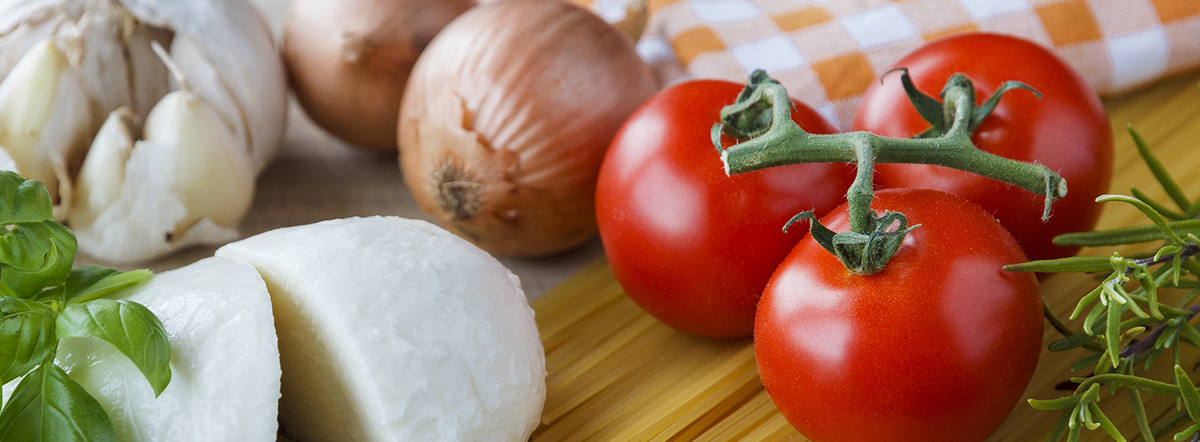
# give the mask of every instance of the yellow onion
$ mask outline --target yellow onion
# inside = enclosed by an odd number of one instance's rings
[[[649,67],[640,59],[630,39],[584,8],[556,0],[514,0],[483,5],[469,11],[448,25],[423,53],[412,73],[402,102],[399,126],[400,162],[407,184],[421,207],[447,228],[494,254],[517,256],[542,255],[564,250],[588,240],[595,232],[594,195],[599,166],[607,147],[625,118],[658,88]]]
[[[476,4],[475,0],[402,0],[388,1],[366,0],[295,0],[289,6],[283,34],[283,56],[294,92],[305,111],[317,124],[342,140],[364,148],[392,152],[396,149],[396,124],[399,105],[409,73],[418,56],[440,30],[455,17]]]

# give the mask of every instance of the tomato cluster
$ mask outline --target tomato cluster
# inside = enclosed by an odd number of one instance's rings
[[[764,386],[784,417],[813,441],[908,440],[983,440],[1002,422],[1020,397],[1037,363],[1042,330],[1040,293],[1034,276],[1002,271],[1004,264],[1070,255],[1076,251],[1053,246],[1049,240],[1060,233],[1091,229],[1099,213],[1092,200],[1107,188],[1112,166],[1112,143],[1107,118],[1095,93],[1067,65],[1041,46],[1011,37],[970,33],[930,43],[901,60],[922,92],[936,92],[952,74],[961,73],[973,81],[981,104],[1006,81],[1018,80],[1042,93],[1011,92],[973,129],[971,140],[980,149],[1007,158],[1046,165],[1070,182],[1070,193],[1054,207],[1060,215],[1042,224],[1043,197],[998,181],[938,166],[882,163],[876,171],[882,190],[876,193],[870,210],[902,212],[913,226],[883,270],[870,275],[851,272],[811,235],[781,234],[780,225],[799,210],[825,214],[844,196],[854,172],[840,165],[796,164],[727,177],[709,135],[721,108],[734,102],[740,87],[720,81],[688,81],[661,92],[636,112],[619,132],[604,161],[597,189],[597,217],[605,250],[618,281],[634,301],[663,322],[688,333],[716,337],[743,337],[753,328],[755,352]],[[886,136],[911,137],[929,129],[898,81],[887,81],[869,88],[858,109],[853,128]],[[794,103],[793,119],[809,133],[832,131],[820,116],[801,103]],[[845,204],[820,221],[835,232],[848,230]]]

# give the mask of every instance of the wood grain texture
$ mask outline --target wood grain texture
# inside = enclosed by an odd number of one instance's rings
[[[805,440],[779,414],[763,390],[757,375],[750,340],[718,341],[695,338],[673,330],[645,314],[625,296],[602,259],[584,269],[533,303],[547,355],[548,393],[542,423],[533,436],[533,441],[752,441]],[[1152,197],[1165,200],[1165,194],[1142,163],[1125,128],[1130,123],[1139,130],[1189,196],[1200,197],[1200,74],[1193,73],[1164,81],[1148,89],[1106,101],[1113,127],[1116,155],[1111,193],[1126,193],[1133,183]],[[993,442],[1043,440],[1059,413],[1035,411],[1022,401],[992,438]],[[1044,353],[1024,397],[1053,398],[1069,393],[1054,388],[1069,377],[1068,368],[1083,352]],[[1045,279],[1041,287],[1050,307],[1064,317],[1097,282],[1087,275],[1060,275]],[[1103,402],[1104,409],[1127,437],[1137,436],[1127,392],[1121,391]],[[1106,206],[1098,228],[1109,228],[1146,223],[1140,213],[1128,205]],[[1174,399],[1145,394],[1147,412],[1152,420],[1174,412]],[[1083,440],[1108,440],[1102,431],[1085,431]],[[1108,255],[1111,249],[1084,249],[1085,255]],[[1150,375],[1170,379],[1164,363]],[[1048,326],[1044,335],[1046,344],[1060,337]],[[1195,361],[1197,353],[1186,354],[1184,361]]]

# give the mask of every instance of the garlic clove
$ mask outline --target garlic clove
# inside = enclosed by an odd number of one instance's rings
[[[224,226],[235,226],[249,208],[253,196],[255,168],[250,157],[217,112],[195,95],[187,91],[178,91],[167,95],[151,112],[147,119],[144,134],[145,141],[175,146],[176,175],[173,190],[188,209],[188,215],[176,225],[185,229],[204,217]]]
[[[104,209],[118,200],[121,188],[125,180],[125,169],[135,142],[135,135],[139,130],[136,125],[136,117],[130,109],[123,107],[111,113],[96,135],[81,167],[77,180],[71,212],[71,224],[91,224]]]
[[[146,120],[143,139],[133,144],[123,168],[99,166],[119,158],[126,140],[119,136],[100,136],[85,161],[86,174],[81,173],[77,185],[76,207],[81,208],[78,213],[72,213],[68,221],[77,234],[81,250],[94,257],[113,262],[134,262],[152,258],[184,245],[227,242],[237,237],[236,224],[249,208],[253,196],[255,171],[251,160],[217,114],[201,99],[187,91],[177,91],[169,94],[155,106]],[[115,200],[108,200],[106,196],[118,182],[121,190]]]
[[[286,109],[286,94],[276,92],[277,86],[258,83],[272,77],[280,84],[287,84],[281,69],[275,70],[276,66],[256,66],[248,60],[230,59],[236,54],[222,54],[223,49],[208,39],[186,38],[176,38],[171,45],[171,56],[186,77],[191,90],[210,104],[233,130],[244,150],[252,155],[256,169],[261,169],[273,158],[281,141],[286,112],[277,109]],[[238,76],[221,75],[220,72],[235,72]],[[272,51],[270,56],[277,57]]]
[[[282,143],[287,113],[287,80],[269,27],[255,6],[244,0],[177,1],[172,0],[120,0],[134,15],[145,22],[171,27],[176,32],[170,48],[171,56],[191,84],[191,89],[232,123],[239,138],[253,156],[257,170],[261,170],[274,157]]]
[[[78,158],[87,146],[87,141],[93,130],[86,96],[75,77],[68,72],[69,63],[65,55],[52,40],[46,40],[31,48],[0,85],[0,146],[12,159],[20,172],[27,177],[42,181],[55,199],[59,199],[60,181],[69,187],[71,180],[67,173],[70,158]]]
[[[124,168],[124,181],[117,170],[94,168],[98,173],[80,177],[76,184],[78,194],[73,207],[102,207],[101,212],[71,211],[66,222],[76,233],[80,250],[96,258],[111,262],[136,262],[164,254],[170,250],[176,223],[186,216],[187,208],[172,192],[163,191],[172,185],[175,171],[173,147],[141,141],[134,144]],[[90,201],[91,193],[82,189],[111,185],[96,182],[121,182],[118,199],[106,205],[100,202],[94,204]],[[120,148],[103,144],[113,143],[111,136],[97,140],[99,144],[91,149],[98,157]],[[230,232],[223,239],[236,238],[236,232]],[[93,161],[88,157],[85,164]]]

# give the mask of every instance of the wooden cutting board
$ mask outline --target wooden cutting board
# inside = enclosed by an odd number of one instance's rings
[[[546,351],[548,394],[541,425],[532,436],[533,441],[726,441],[805,440],[781,416],[767,397],[758,377],[750,341],[718,341],[695,338],[670,329],[644,313],[624,295],[606,263],[600,259],[533,303]],[[1127,193],[1133,183],[1153,198],[1166,198],[1141,160],[1124,128],[1133,123],[1191,197],[1200,196],[1200,127],[1200,74],[1187,74],[1127,96],[1105,101],[1113,124],[1116,154],[1112,193]],[[998,441],[1043,440],[1059,413],[1035,411],[1022,401],[991,439]],[[1069,394],[1054,387],[1069,377],[1068,367],[1084,353],[1043,353],[1036,373],[1024,397],[1048,398]],[[1052,276],[1041,283],[1050,307],[1065,317],[1081,296],[1095,287],[1096,281],[1087,275]],[[1125,391],[1105,401],[1104,409],[1126,436],[1136,436],[1136,426]],[[1098,228],[1109,228],[1146,223],[1132,206],[1106,206]],[[1174,413],[1175,400],[1147,394],[1147,412],[1151,419]],[[1084,440],[1107,440],[1103,431],[1084,432]],[[1088,249],[1083,254],[1108,255],[1112,250]],[[1060,338],[1047,326],[1045,343]]]

